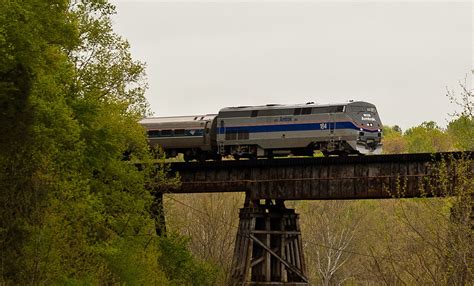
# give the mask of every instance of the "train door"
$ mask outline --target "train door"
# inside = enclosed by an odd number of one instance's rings
[[[204,128],[204,129],[203,143],[205,146],[210,139],[209,138],[210,134],[209,129],[209,121],[206,121]]]
[[[225,151],[224,144],[224,139],[226,135],[225,125],[224,120],[221,120],[219,126],[219,130],[218,134],[220,135],[218,141],[218,146],[219,154],[224,155]]]
[[[335,117],[333,113],[330,113],[329,116],[329,122],[328,126],[330,138],[332,139],[334,136],[335,131],[336,127]]]

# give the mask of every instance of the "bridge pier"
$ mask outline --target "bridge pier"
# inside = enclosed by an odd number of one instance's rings
[[[298,286],[309,285],[306,273],[299,222],[299,215],[295,213],[294,209],[286,209],[283,200],[265,200],[264,205],[258,201],[250,201],[246,199],[245,207],[240,209],[239,215],[240,219],[233,259],[232,268],[231,285],[291,285]]]
[[[154,199],[151,206],[150,212],[153,219],[155,223],[155,230],[157,235],[166,237],[166,224],[164,211],[163,200],[163,193],[159,191],[155,191],[153,195],[154,195]]]

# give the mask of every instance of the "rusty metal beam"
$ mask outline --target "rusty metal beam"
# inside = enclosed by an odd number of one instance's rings
[[[172,172],[180,174],[182,183],[180,188],[169,190],[170,193],[201,193],[224,192],[246,192],[251,200],[266,199],[297,200],[328,199],[376,199],[398,197],[417,197],[424,195],[436,194],[439,190],[434,186],[428,184],[433,175],[432,168],[434,163],[444,158],[474,157],[474,152],[454,153],[414,154],[316,158],[293,158],[269,160],[244,160],[238,161],[175,163],[170,164]],[[398,193],[403,188],[404,194]]]

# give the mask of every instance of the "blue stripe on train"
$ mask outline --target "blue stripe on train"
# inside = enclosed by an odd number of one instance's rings
[[[335,129],[348,129],[359,130],[361,129],[351,122],[337,122],[335,123],[313,123],[291,124],[271,125],[249,126],[235,126],[223,128],[224,127],[219,128],[219,134],[223,134],[225,132],[246,132],[253,133],[272,132],[295,131],[305,131],[324,130],[328,130],[333,128],[333,124],[335,124]],[[375,131],[371,130],[363,129],[364,132],[378,132],[376,129]]]

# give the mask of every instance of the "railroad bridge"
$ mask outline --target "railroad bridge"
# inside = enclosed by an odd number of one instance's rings
[[[244,207],[240,211],[240,220],[234,254],[232,276],[232,285],[308,285],[302,245],[298,214],[292,209],[287,209],[284,204],[284,200],[324,200],[406,198],[429,196],[442,196],[454,186],[456,179],[455,164],[450,163],[452,159],[473,157],[474,152],[457,153],[411,154],[337,157],[291,158],[268,160],[254,160],[175,163],[171,163],[171,173],[180,173],[181,185],[175,189],[165,190],[170,193],[246,192]],[[436,169],[433,167],[440,162],[445,162],[447,167],[447,185],[432,184]],[[469,175],[474,169],[471,159]],[[161,192],[157,197],[158,201],[163,201]]]

